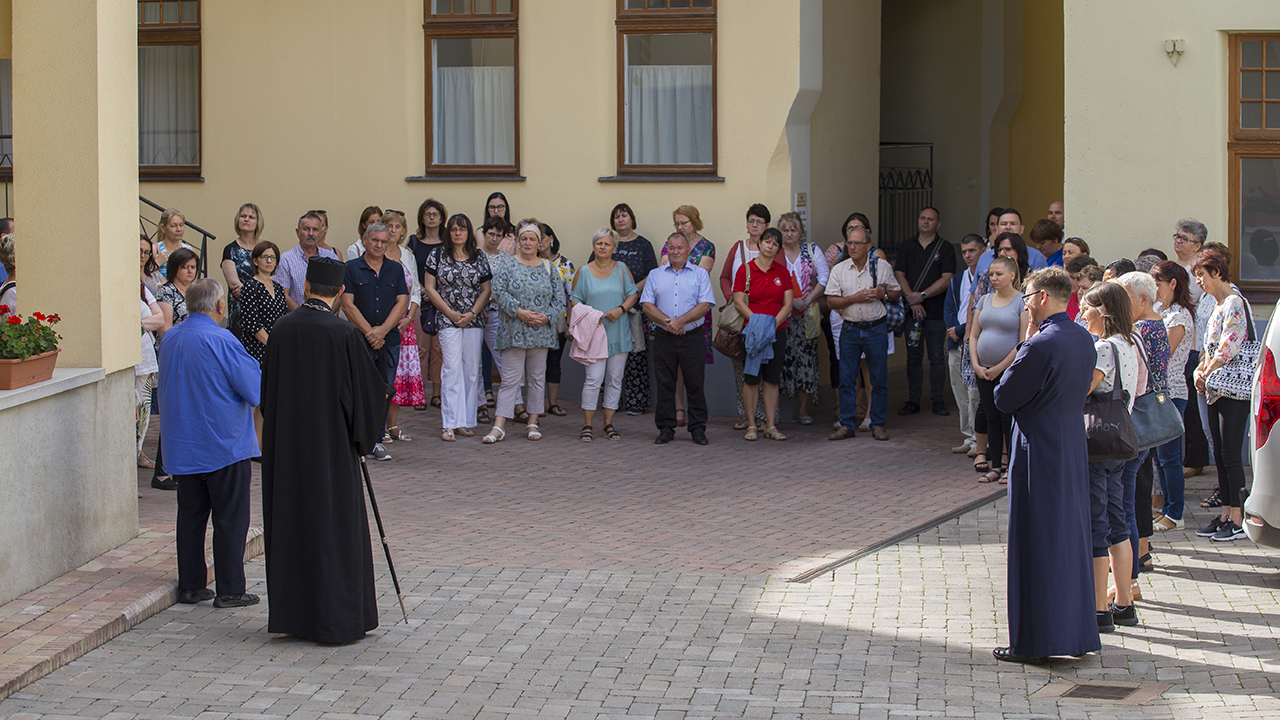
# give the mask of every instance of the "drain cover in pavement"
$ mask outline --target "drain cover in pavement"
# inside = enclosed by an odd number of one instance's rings
[[[1090,684],[1079,684],[1063,693],[1061,697],[1077,699],[1090,699],[1116,701],[1126,700],[1138,690],[1138,686],[1130,686],[1107,684]]]
[[[1073,679],[1067,678],[1056,678],[1031,696],[1035,699],[1055,699],[1061,701],[1104,703],[1132,706],[1143,705],[1157,698],[1172,686],[1165,683],[1109,682]]]

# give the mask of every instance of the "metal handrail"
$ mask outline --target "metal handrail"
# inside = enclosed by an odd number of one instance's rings
[[[216,235],[188,221],[186,226],[202,234],[202,238],[199,256],[199,276],[208,278],[207,251],[207,244],[209,240],[217,240]],[[139,194],[140,201],[163,213],[166,208]],[[140,215],[140,223],[149,222],[158,228],[158,223],[153,222],[144,216]],[[142,225],[145,233],[145,224]]]

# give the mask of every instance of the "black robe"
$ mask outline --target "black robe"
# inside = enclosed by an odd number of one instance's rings
[[[1015,417],[1009,478],[1008,611],[1011,653],[1032,656],[1079,655],[1101,649],[1095,612],[1087,445],[1083,413],[1096,361],[1092,335],[1060,312],[1041,322],[1039,332],[1020,346],[1013,364],[1004,372],[993,398],[998,409]]]
[[[365,339],[355,327],[328,312],[304,305],[278,320],[270,336],[263,367],[261,406],[263,416],[262,495],[269,615],[268,630],[332,644],[354,641],[378,626],[372,553],[359,458],[373,450],[387,409],[387,387],[370,358]]]

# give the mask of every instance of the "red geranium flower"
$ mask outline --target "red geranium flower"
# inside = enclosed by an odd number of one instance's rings
[[[37,311],[33,313],[33,315],[36,319],[40,321],[44,321],[46,320],[46,316],[45,316],[41,313]]]
[[[14,316],[10,316],[7,321],[7,324],[13,325],[21,323],[21,319],[16,315]]]
[[[52,322],[60,322],[61,319],[59,315],[55,313],[55,314],[49,316],[49,320]]]
[[[8,314],[11,311],[8,305],[0,305],[0,313]]]

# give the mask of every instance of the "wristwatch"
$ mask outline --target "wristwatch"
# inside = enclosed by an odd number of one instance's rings
[[[927,291],[921,291],[920,296],[921,294],[921,299],[923,300],[927,298]]]

